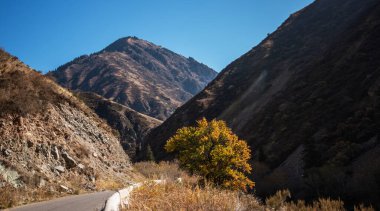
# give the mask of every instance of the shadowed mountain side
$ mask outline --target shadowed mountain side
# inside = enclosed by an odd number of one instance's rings
[[[264,196],[271,194],[277,189],[289,188],[295,198],[309,199],[324,196],[336,198],[342,198],[350,203],[359,202],[373,203],[380,209],[380,182],[378,178],[380,166],[380,156],[374,154],[379,145],[380,112],[379,114],[380,76],[380,7],[378,0],[317,0],[309,6],[290,16],[275,32],[271,34],[257,46],[226,67],[206,88],[184,105],[177,109],[175,113],[147,136],[144,143],[151,145],[156,159],[169,159],[173,156],[165,153],[163,147],[166,141],[180,127],[194,124],[200,117],[224,119],[239,136],[247,141],[253,150],[254,174],[257,194]]]

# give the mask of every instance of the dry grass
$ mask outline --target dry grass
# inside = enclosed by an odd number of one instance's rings
[[[177,162],[162,162],[158,163],[150,162],[141,162],[135,164],[135,168],[149,180],[161,179],[166,181],[164,184],[147,183],[133,191],[131,198],[131,202],[130,206],[127,210],[206,210],[254,210],[260,207],[258,201],[252,195],[248,195],[235,191],[222,190],[206,184],[207,185],[198,186],[199,177],[188,175],[185,171],[179,170]],[[181,178],[182,182],[177,182],[177,178]]]
[[[9,115],[16,115],[23,116],[30,114],[43,113],[49,104],[56,105],[67,102],[72,106],[80,109],[89,116],[93,116],[92,111],[84,103],[73,96],[71,92],[59,86],[51,80],[19,61],[17,57],[14,57],[5,52],[4,50],[0,49],[0,116]],[[108,129],[110,127],[104,127]]]
[[[355,206],[354,209],[354,211],[375,211],[375,209],[371,206],[367,207],[363,205],[358,205],[360,206]]]
[[[123,188],[124,186],[124,184],[122,182],[114,180],[115,179],[99,179],[97,180],[96,181],[96,189],[99,190],[118,190]]]
[[[235,211],[256,210],[271,211],[271,210],[294,211],[345,211],[344,203],[340,200],[323,199],[319,199],[311,204],[307,204],[303,201],[291,202],[286,202],[291,193],[288,190],[282,191],[267,199],[265,204],[261,203],[257,198],[250,194],[246,194],[241,192],[225,190],[220,189],[207,185],[204,187],[187,183],[177,183],[173,181],[162,184],[148,183],[133,191],[130,200],[130,206],[123,210],[132,210],[167,211],[175,210],[218,211],[237,210]],[[362,206],[355,207],[355,211],[374,211],[373,207],[366,207]]]
[[[281,190],[274,195],[270,197],[266,200],[265,206],[266,210],[273,210],[296,211],[320,211],[318,210],[325,211],[345,211],[344,202],[340,200],[324,199],[321,198],[317,200],[310,204],[306,204],[305,202],[301,200],[296,202],[288,202],[288,200],[291,196],[291,193],[287,190]],[[374,211],[373,207],[367,207],[360,205],[353,210],[358,211]]]
[[[32,189],[20,188],[15,188],[11,186],[8,185],[6,186],[1,187],[0,196],[0,209],[3,209],[15,206],[17,206],[30,203],[32,202],[36,202],[43,201],[66,195],[65,193],[60,193],[56,191],[46,188],[41,188],[30,190]]]
[[[0,115],[15,114],[23,116],[29,114],[39,113],[46,110],[48,104],[50,103],[54,104],[62,101],[59,95],[55,94],[54,90],[49,83],[47,83],[45,78],[39,74],[33,71],[26,72],[18,71],[11,71],[11,72],[0,74]]]
[[[134,165],[135,169],[141,173],[146,179],[151,180],[160,179],[165,180],[174,181],[178,178],[184,178],[186,181],[195,183],[198,179],[198,177],[194,176],[190,176],[184,171],[179,169],[177,162],[167,162],[163,161],[159,163],[152,162],[150,161],[146,161],[148,162],[143,162],[135,163]]]
[[[151,183],[147,183],[133,191],[131,195],[129,207],[123,210],[153,210],[157,211],[164,210],[195,210],[199,211],[224,210],[234,210],[238,211],[249,210],[257,210],[270,211],[274,210],[293,211],[341,211],[345,210],[344,204],[342,200],[323,199],[319,199],[312,203],[307,204],[303,201],[294,202],[290,201],[291,193],[287,190],[278,191],[275,195],[266,199],[264,204],[253,195],[240,192],[220,189],[207,184],[199,186],[197,177],[187,175],[186,172],[179,170],[176,162],[162,162],[158,164],[153,162],[142,162],[135,164],[135,168],[149,180],[156,179],[163,179],[167,181],[161,184]],[[366,207],[362,205],[355,208],[355,211],[374,211],[373,207]],[[182,178],[181,184],[175,180],[179,177]]]
[[[253,196],[231,191],[217,189],[210,186],[207,186],[202,188],[197,185],[193,185],[184,183],[178,183],[172,181],[161,184],[148,183],[132,192],[131,203],[127,210],[196,210],[200,211],[217,210],[256,210],[260,208],[260,204],[258,202]]]
[[[59,192],[60,188],[54,185],[49,187],[41,185],[41,180],[45,179],[37,172],[31,176],[27,176],[25,170],[21,170],[15,167],[8,161],[0,159],[0,164],[7,168],[15,170],[19,173],[19,177],[20,183],[16,186],[5,179],[4,180],[4,175],[0,174],[0,210],[3,209],[15,206],[26,204],[33,202],[37,202],[47,200],[61,196],[65,195],[68,193]]]
[[[78,158],[82,160],[83,159],[89,158],[91,153],[90,149],[86,146],[78,142],[74,142],[76,143],[73,143],[73,147],[71,148],[73,148],[75,153]]]
[[[89,192],[87,191],[89,190],[85,187],[90,183],[87,182],[85,178],[75,174],[71,174],[70,176],[69,174],[67,181],[68,179],[68,184],[67,184],[70,189],[71,189],[73,194],[81,194]]]

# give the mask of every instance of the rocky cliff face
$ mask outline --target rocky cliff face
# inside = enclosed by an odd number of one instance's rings
[[[0,55],[0,186],[3,190],[0,196],[3,201],[6,193],[13,197],[12,193],[7,193],[5,187],[16,187],[23,190],[18,194],[22,196],[31,193],[35,194],[37,190],[45,190],[49,193],[54,192],[72,192],[107,188],[111,188],[108,184],[124,184],[132,174],[129,159],[123,150],[119,142],[105,122],[98,118],[84,103],[80,101],[69,92],[38,73],[30,69],[14,57],[1,50]],[[34,195],[33,200],[39,199],[40,195]]]
[[[294,14],[257,46],[229,65],[204,90],[178,109],[170,118],[149,134],[146,140],[152,147],[156,158],[171,158],[162,150],[166,140],[180,127],[194,124],[194,121],[204,116],[209,119],[215,118],[226,120],[235,132],[249,143],[253,150],[253,160],[257,193],[263,196],[273,193],[277,189],[290,188],[295,198],[311,198],[321,196],[341,197],[351,203],[355,201],[369,202],[379,206],[380,197],[378,176],[380,172],[379,138],[380,52],[380,3],[376,0],[317,0],[313,4]]]
[[[216,72],[205,65],[199,63],[192,58],[186,58],[164,48],[134,37],[127,37],[116,41],[101,51],[91,55],[82,56],[60,67],[55,71],[49,73],[48,75],[56,80],[59,84],[70,89],[78,91],[94,92],[104,97],[129,107],[139,112],[161,120],[165,119],[174,112],[177,107],[181,105],[202,89],[216,76]]]
[[[140,147],[141,141],[150,130],[155,127],[162,123],[161,121],[156,119],[140,113],[134,110],[122,105],[104,98],[94,93],[90,92],[79,92],[75,94],[86,103],[86,105],[93,109],[98,116],[106,120],[108,124],[114,129],[118,131],[119,135],[120,142],[124,149],[128,154],[130,158],[134,158],[136,153]]]

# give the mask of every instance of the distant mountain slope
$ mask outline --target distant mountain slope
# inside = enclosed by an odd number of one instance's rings
[[[136,151],[141,143],[141,141],[150,130],[155,127],[162,123],[161,121],[148,116],[137,112],[134,110],[122,105],[112,101],[106,99],[94,93],[90,92],[79,92],[75,94],[86,103],[86,105],[93,109],[98,115],[100,117],[106,120],[111,127],[119,132],[120,136],[120,141],[124,149],[132,159],[135,155]]]
[[[380,210],[380,180],[380,155],[375,153],[379,151],[380,122],[380,2],[376,0],[317,0],[313,4],[294,14],[257,46],[229,65],[201,92],[180,108],[160,126],[147,135],[146,143],[152,146],[156,158],[165,159],[171,158],[162,149],[166,140],[180,127],[194,124],[195,120],[204,116],[209,119],[216,118],[225,120],[240,137],[248,141],[253,150],[254,160],[254,172],[257,193],[264,196],[272,193],[277,189],[290,188],[295,198],[311,198],[321,196],[341,197],[349,202],[360,201],[374,203]]]
[[[192,58],[186,58],[173,52],[149,42],[135,37],[126,37],[116,41],[101,51],[90,55],[82,56],[60,67],[55,71],[48,73],[48,75],[56,80],[59,84],[70,89],[78,91],[94,92],[114,101],[127,106],[137,111],[161,120],[165,119],[174,112],[177,107],[181,105],[201,90],[216,76],[216,72],[205,65],[199,63]]]
[[[132,172],[132,168],[128,157],[123,150],[119,142],[105,122],[98,118],[88,107],[69,92],[25,65],[16,58],[11,56],[0,49],[0,188],[0,207],[7,206],[2,204],[7,196],[18,197],[20,201],[13,201],[9,199],[7,203],[23,203],[27,196],[32,195],[32,199],[37,200],[42,196],[37,194],[45,191],[46,195],[64,192],[78,193],[78,191],[110,188],[110,184],[125,184]],[[18,192],[10,192],[9,186],[18,188]]]

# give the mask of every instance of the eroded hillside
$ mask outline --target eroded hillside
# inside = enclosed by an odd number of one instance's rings
[[[0,182],[2,188],[1,199],[7,196],[12,197],[17,195],[8,191],[19,191],[17,197],[21,198],[31,193],[35,193],[32,200],[38,200],[39,196],[34,192],[38,190],[51,194],[64,192],[71,193],[82,191],[116,187],[125,183],[132,174],[129,158],[123,150],[119,142],[107,124],[96,116],[86,105],[67,91],[25,65],[16,58],[1,50],[0,57]],[[16,203],[23,203],[22,199]]]
[[[119,136],[120,142],[124,150],[126,151],[130,158],[135,158],[136,152],[140,149],[141,141],[151,129],[157,126],[163,122],[156,119],[140,113],[132,109],[112,101],[104,98],[94,93],[88,92],[79,92],[75,94],[86,103],[86,105],[93,109],[98,116],[106,120],[111,127],[119,132]]]

